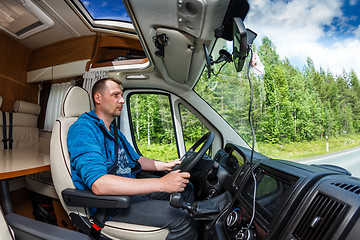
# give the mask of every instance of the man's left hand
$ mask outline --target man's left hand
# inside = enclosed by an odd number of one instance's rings
[[[176,159],[170,162],[167,162],[165,165],[165,169],[166,167],[165,171],[171,171],[175,166],[180,164],[182,162],[178,159]]]

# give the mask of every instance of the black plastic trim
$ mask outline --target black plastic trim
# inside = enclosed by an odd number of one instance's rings
[[[130,206],[130,196],[106,195],[102,195],[100,196],[95,194],[88,190],[84,190],[67,188],[62,191],[62,196],[64,201],[67,206],[81,207],[98,208],[126,208]]]

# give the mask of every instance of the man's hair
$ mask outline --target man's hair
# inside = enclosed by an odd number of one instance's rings
[[[96,82],[92,88],[92,100],[95,107],[96,104],[94,96],[96,92],[97,93],[103,94],[105,89],[105,85],[107,81],[112,81],[119,84],[122,88],[122,82],[118,79],[110,77],[106,78],[104,78],[100,79]]]

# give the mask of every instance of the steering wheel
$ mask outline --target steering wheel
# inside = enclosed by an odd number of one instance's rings
[[[174,167],[172,171],[179,169],[183,172],[189,172],[202,158],[206,152],[210,147],[214,139],[214,133],[212,132],[208,132],[199,139],[184,155],[180,160],[181,164]],[[203,145],[198,152],[194,152],[203,142],[204,143]]]

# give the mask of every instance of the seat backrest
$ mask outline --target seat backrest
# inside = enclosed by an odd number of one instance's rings
[[[53,182],[56,191],[65,210],[68,214],[73,211],[80,212],[83,216],[88,215],[86,210],[77,208],[69,207],[64,203],[61,193],[65,188],[75,188],[71,176],[70,159],[67,146],[67,135],[69,128],[77,119],[82,113],[90,111],[90,97],[86,90],[80,87],[74,86],[69,88],[64,97],[61,108],[61,117],[57,119],[53,127],[50,143],[50,159]]]
[[[13,125],[12,129],[13,141],[13,149],[39,149],[39,131],[37,127],[37,123],[38,115],[41,109],[39,104],[31,103],[29,102],[18,100],[14,102],[13,115]]]
[[[10,147],[10,137],[12,141],[12,149],[39,149],[39,132],[37,126],[37,116],[40,112],[40,107],[38,104],[17,100],[14,104],[14,108],[13,113],[5,112],[5,121],[4,123],[3,112],[1,112],[0,121],[0,131],[1,139],[3,139],[3,130],[4,124],[6,127],[6,136],[8,148]],[[1,104],[3,100],[1,96]],[[10,128],[9,126],[13,126]]]
[[[3,212],[0,206],[0,239],[3,240],[11,240],[15,239],[5,219],[4,213]]]

